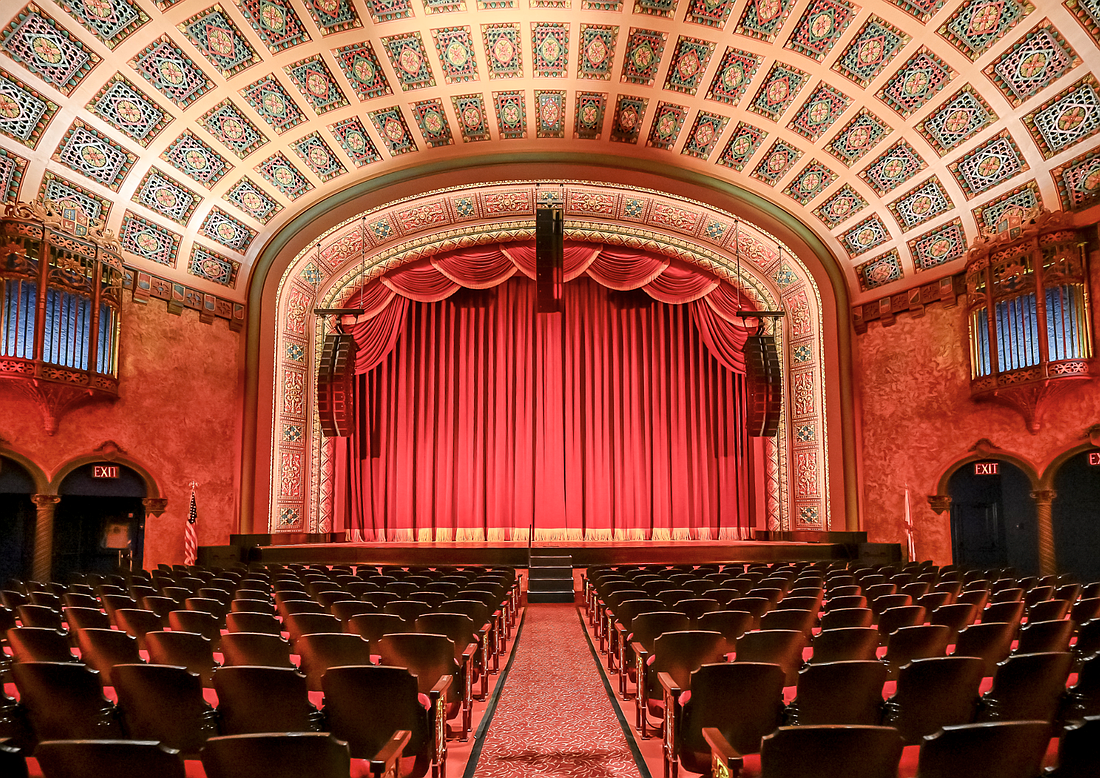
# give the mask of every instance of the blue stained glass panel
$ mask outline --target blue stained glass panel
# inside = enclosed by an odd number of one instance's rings
[[[28,359],[33,359],[35,313],[36,309],[37,287],[35,283],[27,281],[13,280],[5,284],[4,319],[1,323],[4,328],[0,340],[0,355]]]
[[[1073,284],[1046,289],[1046,312],[1048,359],[1052,361],[1088,358],[1083,326],[1084,299],[1081,288]]]
[[[997,352],[999,369],[1001,373],[1040,364],[1039,347],[1037,303],[1035,294],[1027,294],[996,303]]]
[[[105,303],[101,302],[97,351],[97,364],[96,369],[98,373],[114,376],[116,371],[116,356],[115,349],[117,328],[115,311]]]
[[[992,372],[990,350],[990,345],[987,309],[983,308],[971,314],[970,324],[972,335],[972,357],[973,363],[972,372],[975,378],[988,375]]]

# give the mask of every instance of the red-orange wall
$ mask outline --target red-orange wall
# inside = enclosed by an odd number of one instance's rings
[[[964,302],[961,296],[957,307],[930,306],[922,318],[902,314],[891,327],[872,322],[865,334],[855,336],[855,383],[861,418],[861,467],[862,517],[871,542],[906,542],[903,530],[904,490],[910,488],[918,557],[947,565],[951,560],[949,513],[938,515],[930,509],[926,496],[936,493],[938,480],[948,467],[966,457],[977,441],[987,438],[993,445],[1025,460],[1040,477],[1050,461],[1066,450],[1086,442],[1088,427],[1100,423],[1100,379],[1084,382],[1044,404],[1040,419],[1043,428],[1036,434],[1029,433],[1021,414],[997,404],[973,402],[968,391],[970,375]],[[1093,289],[1100,289],[1100,263],[1093,257]]]
[[[243,359],[241,355],[242,334],[230,331],[225,319],[201,324],[196,311],[186,310],[180,315],[168,315],[164,302],[154,300],[145,306],[126,299],[123,310],[123,330],[120,345],[120,397],[116,403],[95,403],[65,414],[52,438],[45,433],[38,407],[18,390],[0,383],[0,447],[8,446],[31,459],[51,478],[71,460],[89,454],[109,440],[156,479],[169,506],[161,517],[147,516],[144,564],[148,568],[160,563],[182,563],[183,527],[187,518],[190,480],[197,480],[198,534],[199,545],[224,544],[237,528],[241,398]]]

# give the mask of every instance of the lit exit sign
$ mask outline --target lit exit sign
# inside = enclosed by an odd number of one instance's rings
[[[1094,451],[1088,453],[1088,464],[1091,466],[1100,466],[1100,451]]]
[[[120,474],[120,469],[118,465],[93,465],[92,477],[98,479],[118,479]]]
[[[999,474],[999,463],[995,462],[982,463],[975,463],[974,470],[975,475],[982,476],[990,476]]]

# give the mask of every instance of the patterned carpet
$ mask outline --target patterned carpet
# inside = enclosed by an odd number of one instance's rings
[[[590,650],[575,606],[571,604],[528,604],[525,621],[512,665],[488,730],[474,774],[474,778],[508,778],[526,776],[567,776],[577,778],[641,777]]]

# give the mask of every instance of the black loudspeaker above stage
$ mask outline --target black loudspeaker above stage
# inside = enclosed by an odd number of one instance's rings
[[[540,313],[554,313],[563,311],[564,255],[564,221],[562,208],[558,206],[538,206],[536,210],[536,274],[537,308]]]
[[[750,335],[743,348],[746,360],[747,414],[748,435],[755,437],[776,437],[780,416],[782,396],[782,373],[775,337],[771,335]]]
[[[344,437],[350,435],[355,425],[354,393],[356,344],[351,334],[329,333],[325,337],[320,360],[317,384],[318,410],[323,435],[327,437]]]

